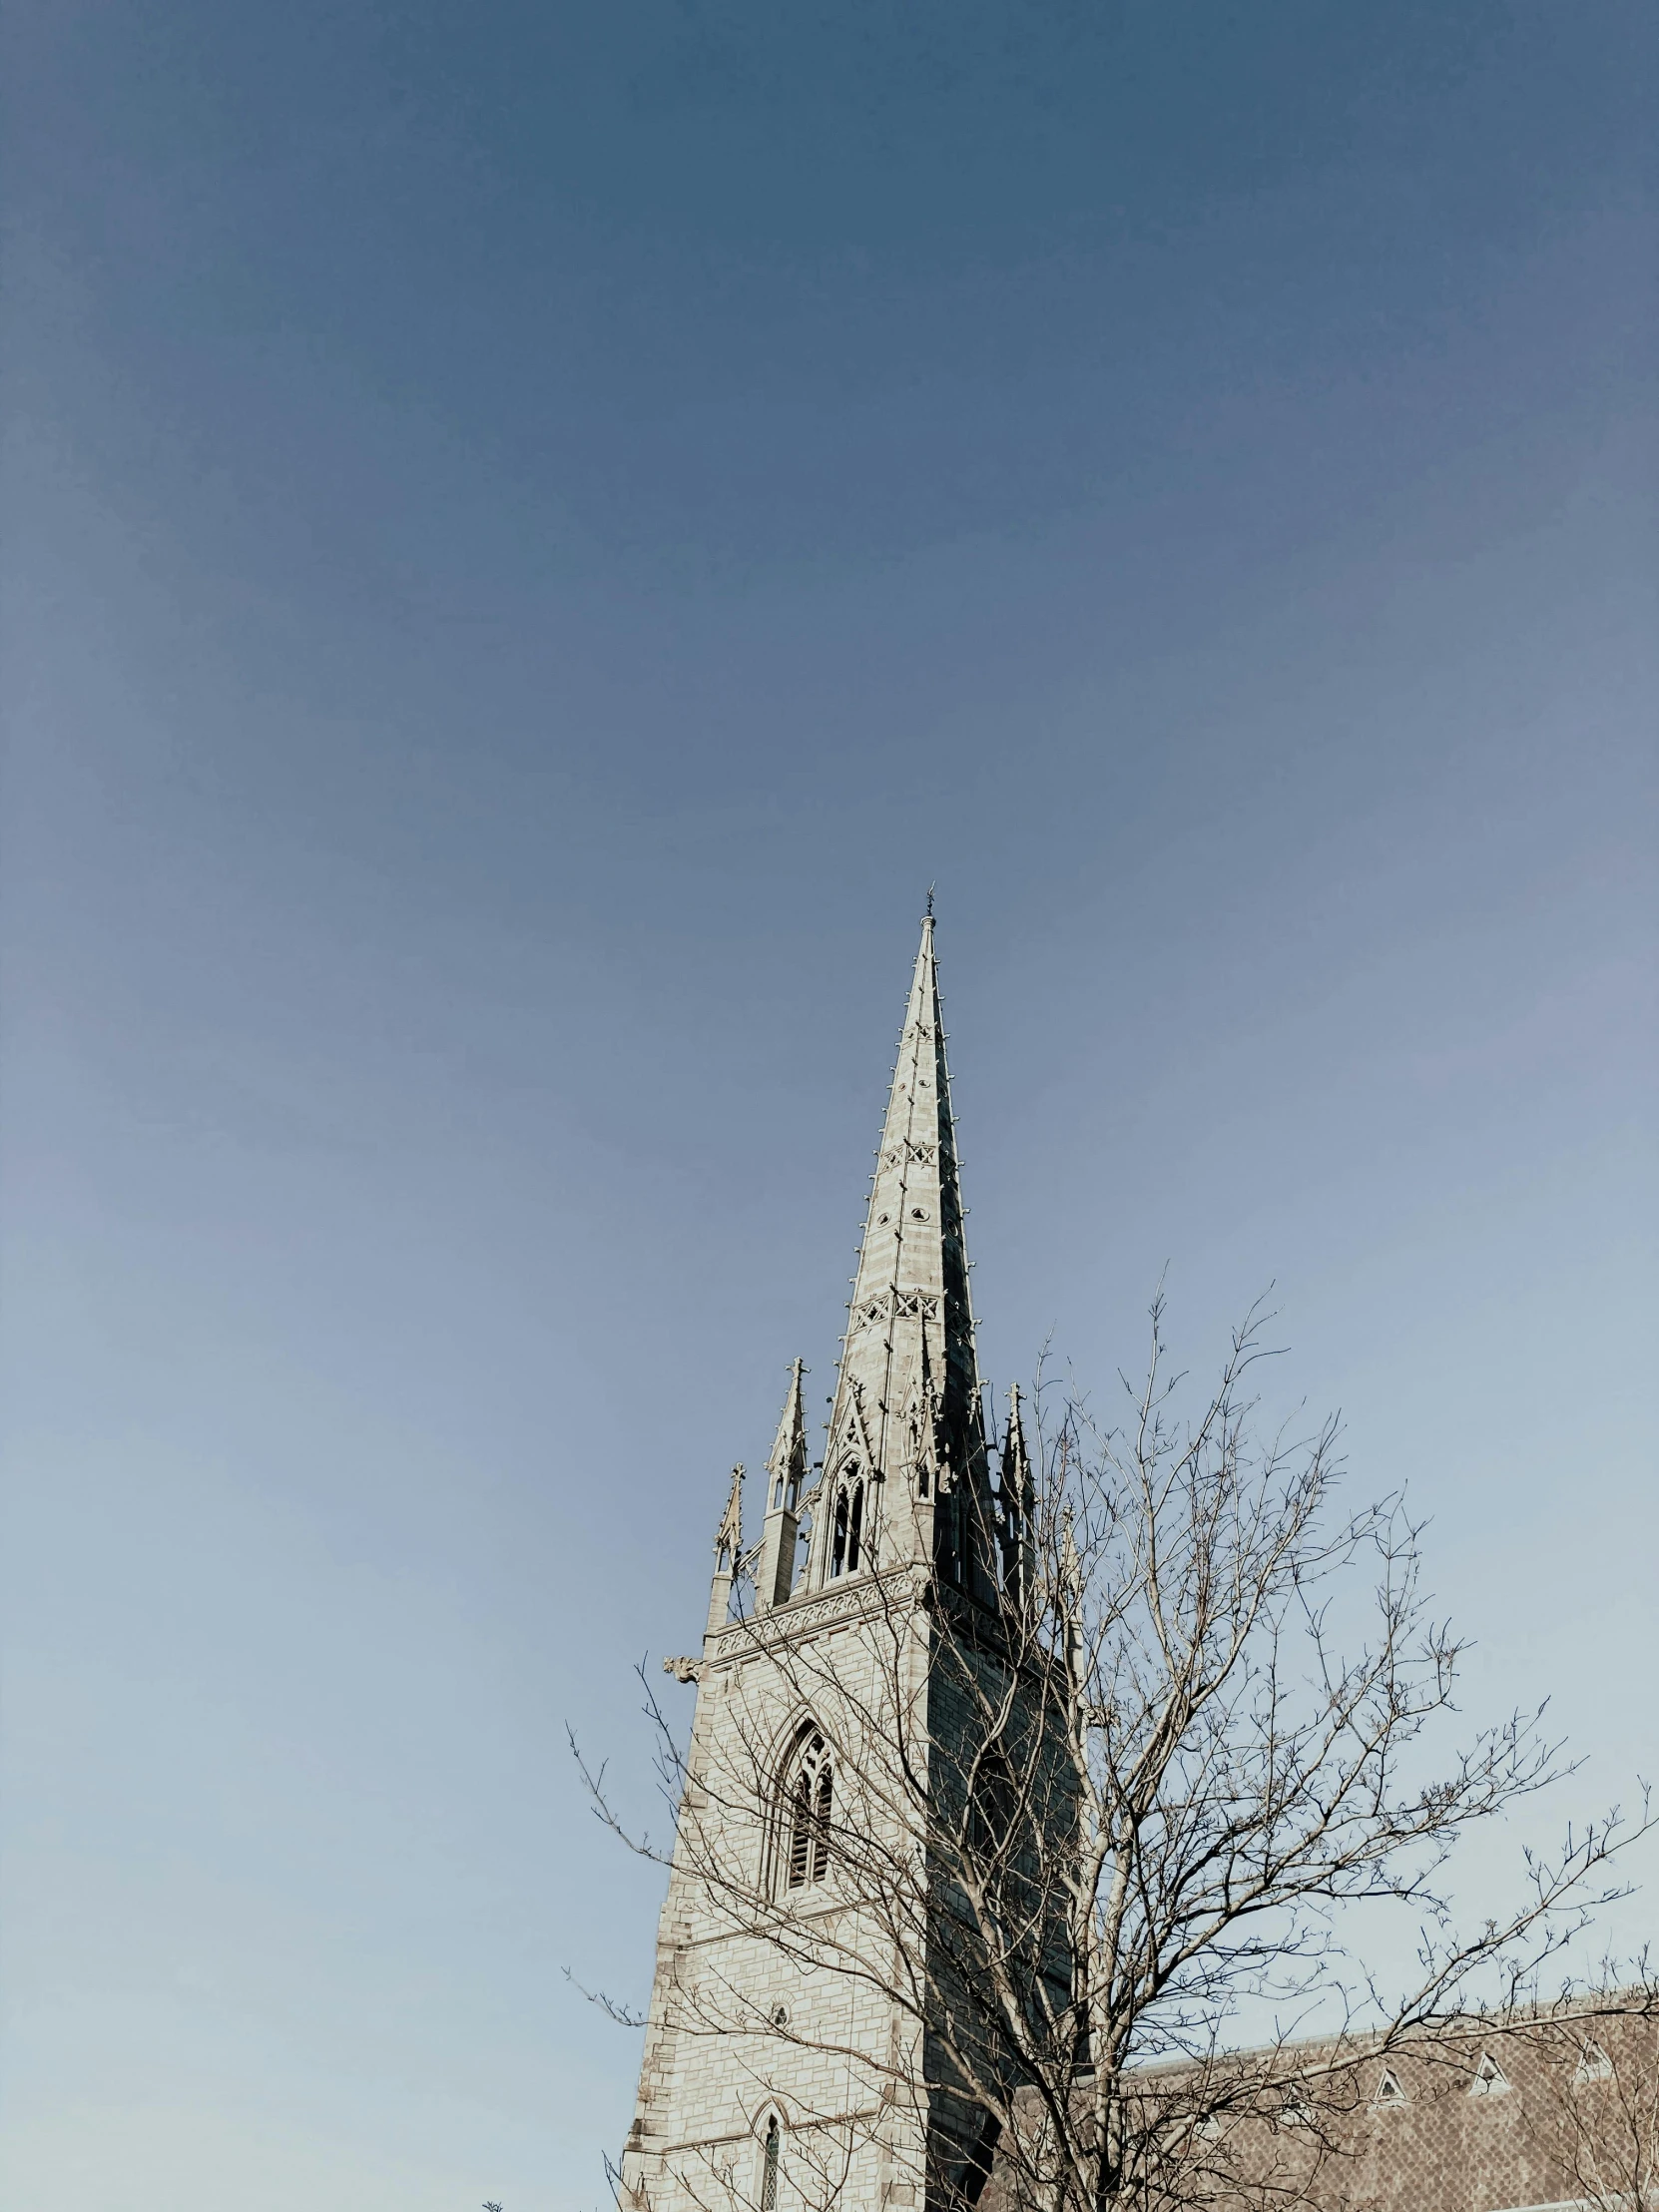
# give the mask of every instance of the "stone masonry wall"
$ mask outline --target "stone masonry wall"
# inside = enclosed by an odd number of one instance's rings
[[[809,1717],[847,1758],[835,1760],[838,1819],[855,1784],[855,1741],[891,1702],[900,1643],[906,1677],[919,1686],[925,1675],[925,1625],[906,1608],[901,1633],[876,1578],[859,1578],[833,1592],[713,1634],[706,1642],[690,1761],[691,1783],[659,1931],[658,1963],[635,2123],[623,2161],[624,2205],[647,2212],[747,2212],[760,2205],[764,2130],[776,2110],[784,2130],[777,2212],[861,2212],[922,2202],[924,2115],[881,2093],[880,2061],[914,2078],[901,2047],[910,2030],[872,1983],[830,1965],[802,1965],[764,1929],[775,1792],[787,1751]],[[833,1916],[835,1937],[885,1975],[878,1933],[847,1902],[832,1865],[828,1880],[785,1900],[804,1928],[814,1915]]]

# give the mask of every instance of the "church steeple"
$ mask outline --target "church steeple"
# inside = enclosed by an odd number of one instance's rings
[[[984,2115],[963,2099],[945,2040],[915,2015],[912,1981],[894,1981],[894,1935],[914,1937],[915,1957],[964,1956],[962,1912],[912,1777],[974,1774],[986,1724],[977,1667],[996,1652],[1030,1579],[1031,1475],[1015,1396],[992,1497],[929,898],[892,1075],[820,1475],[810,1469],[802,1363],[795,1362],[767,1472],[764,1535],[745,1550],[740,1467],[719,1532],[702,1654],[666,1664],[698,1690],[633,2129],[622,2163],[620,2202],[634,2212],[714,2204],[817,2203],[823,2144],[836,2160],[836,2203],[934,2212],[984,2173]],[[817,2035],[828,2020],[847,2047],[830,2080]],[[890,1868],[913,1863],[927,1889],[888,1898]],[[802,1517],[811,1513],[813,1539],[798,1587],[793,1576]],[[754,1615],[732,1599],[754,1564]],[[819,1908],[836,1902],[829,1937]]]
[[[943,1575],[989,1602],[995,1591],[989,1490],[954,1132],[929,899],[891,1082],[833,1402],[808,1579],[820,1585],[876,1550],[883,1565],[907,1556],[934,1559]]]

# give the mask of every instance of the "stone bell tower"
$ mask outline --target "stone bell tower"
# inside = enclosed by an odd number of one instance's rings
[[[822,1462],[810,1463],[801,1361],[796,1361],[767,1472],[761,1541],[744,1549],[740,1468],[719,1528],[707,1629],[699,1656],[664,1663],[698,1689],[634,2120],[621,2165],[620,2201],[633,2212],[856,2212],[971,2203],[990,2152],[941,2084],[922,2007],[908,2002],[902,1927],[850,1873],[856,1837],[863,1876],[886,1852],[895,1870],[927,1865],[913,1803],[874,1779],[898,1754],[925,1767],[966,1711],[940,1674],[934,1621],[946,1601],[993,1664],[1004,1607],[1017,1602],[1028,1474],[1015,1410],[993,1487],[976,1360],[960,1189],[929,898],[890,1085]],[[925,1871],[914,1947],[929,1940]]]

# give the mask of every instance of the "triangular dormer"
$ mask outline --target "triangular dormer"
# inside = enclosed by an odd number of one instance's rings
[[[1584,2043],[1573,2077],[1574,2084],[1578,2085],[1608,2079],[1613,2072],[1612,2062],[1600,2043],[1592,2039]]]
[[[1482,2051],[1469,2083],[1468,2094],[1473,2095],[1502,2095],[1508,2093],[1510,2084],[1502,2068],[1489,2051]]]
[[[1374,2107],[1401,2107],[1409,2100],[1393,2068],[1383,2066],[1372,2098]]]

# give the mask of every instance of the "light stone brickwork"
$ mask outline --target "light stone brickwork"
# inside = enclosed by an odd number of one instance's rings
[[[925,2114],[882,2101],[881,2089],[917,2071],[887,2004],[846,1970],[845,1957],[881,1941],[838,1897],[834,1874],[778,1904],[795,1922],[796,1942],[782,1946],[754,1905],[780,1855],[770,1785],[809,1716],[830,1744],[838,1784],[866,1714],[886,1698],[891,1674],[856,1614],[841,1604],[830,1618],[805,1624],[782,1660],[753,1628],[710,1638],[700,1680],[680,1845],[664,1913],[638,2113],[623,2172],[635,2204],[660,2212],[761,2205],[765,2124],[777,2112],[784,2131],[778,2205],[840,2204],[849,2208],[920,2201]],[[836,1956],[814,1961],[817,1922]],[[912,1664],[925,1681],[925,1639],[917,1635]]]
[[[799,1362],[769,1464],[764,1535],[753,1556],[742,1550],[738,1484],[718,1538],[708,1628],[700,1659],[667,1664],[698,1688],[675,1858],[662,1915],[636,2115],[622,2162],[622,2202],[636,2212],[865,2212],[926,2204],[929,2160],[938,2171],[942,2100],[929,2090],[914,2015],[891,2000],[893,1918],[864,1911],[837,1871],[835,1837],[857,1831],[869,1855],[890,1850],[894,1865],[926,1865],[901,1795],[878,1786],[899,1741],[928,1753],[971,1709],[936,1680],[924,1590],[934,1577],[995,1636],[1002,1582],[976,1358],[931,914],[924,920],[875,1168],[823,1463],[810,1466]],[[823,1877],[790,1885],[791,1852],[813,1875],[817,1832],[797,1819],[791,1760],[821,1738],[834,1804]],[[727,1617],[750,1569],[756,1603],[746,1619]]]

